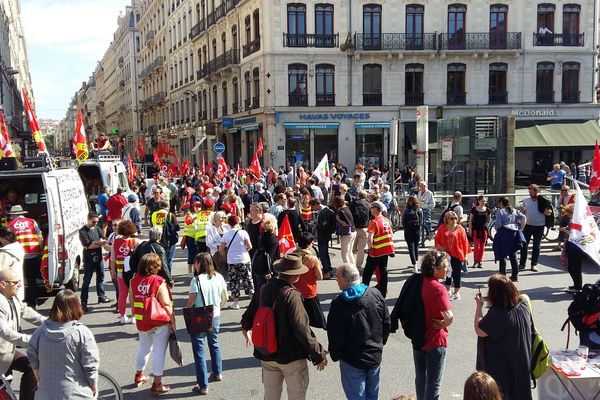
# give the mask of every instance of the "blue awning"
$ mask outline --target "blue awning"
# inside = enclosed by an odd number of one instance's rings
[[[390,125],[389,122],[355,122],[355,128],[370,129],[389,129]]]
[[[284,128],[287,129],[336,129],[339,127],[339,123],[294,123],[290,122],[288,123],[284,123]]]
[[[258,130],[259,128],[259,124],[250,124],[252,125],[243,126],[239,128],[243,131],[247,131]]]

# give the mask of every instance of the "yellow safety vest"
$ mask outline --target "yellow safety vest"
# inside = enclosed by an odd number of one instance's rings
[[[197,227],[196,224],[197,214],[193,213],[190,211],[188,211],[185,216],[184,219],[184,235],[193,239],[197,238],[196,237],[196,231]]]
[[[197,214],[196,223],[196,241],[203,240],[205,241],[207,224],[211,213],[210,211],[202,211]]]
[[[151,223],[152,227],[157,226],[162,228],[165,223],[166,219],[169,214],[169,212],[164,210],[158,210],[153,213],[151,219]]]

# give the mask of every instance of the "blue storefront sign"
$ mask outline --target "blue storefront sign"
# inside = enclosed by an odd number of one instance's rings
[[[295,123],[289,122],[284,124],[284,128],[287,129],[336,129],[339,127],[339,123],[336,122],[332,123]]]
[[[233,118],[229,117],[222,117],[221,120],[222,127],[225,129],[228,129],[233,127]]]
[[[300,114],[299,119],[302,120],[366,120],[370,119],[370,113],[318,113],[316,114]]]
[[[387,122],[369,122],[365,123],[357,122],[355,124],[355,128],[372,129],[389,129],[391,123]]]
[[[256,122],[256,118],[254,117],[251,117],[247,118],[237,119],[233,121],[233,125],[238,126],[250,124],[255,124]]]

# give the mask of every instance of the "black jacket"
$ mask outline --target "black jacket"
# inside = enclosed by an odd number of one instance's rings
[[[258,359],[265,361],[274,361],[281,364],[287,364],[291,362],[309,358],[315,366],[322,362],[326,353],[309,326],[309,318],[304,307],[301,293],[295,289],[283,297],[279,297],[273,311],[276,326],[277,350],[274,354],[265,355],[255,350],[253,355]],[[278,279],[271,279],[263,286],[265,295],[264,304],[273,305],[278,296],[284,288],[292,286],[285,281]],[[259,299],[261,290],[257,290],[253,296],[248,308],[242,316],[241,324],[244,330],[251,330],[253,326],[253,321],[259,306]]]
[[[378,367],[381,363],[383,347],[387,341],[390,331],[390,318],[384,298],[378,290],[368,287],[362,296],[354,300],[348,300],[339,295],[332,301],[327,320],[327,330],[330,356],[333,361],[341,360],[358,369],[370,369]]]
[[[317,212],[317,242],[328,242],[331,240],[333,232],[335,232],[336,227],[336,223],[335,212],[328,207],[323,205],[323,208]]]
[[[349,208],[352,214],[354,222],[356,228],[367,228],[370,220],[370,204],[364,199],[356,199],[350,203]]]
[[[300,232],[308,231],[308,228],[304,220],[300,217],[299,213],[295,210],[284,210],[280,212],[277,218],[278,222],[278,228],[280,229],[286,214],[288,217],[293,237],[297,242]]]
[[[155,241],[144,241],[139,244],[130,259],[131,277],[126,277],[129,279],[125,279],[127,284],[133,275],[133,273],[137,272],[137,269],[139,262],[143,256],[150,253],[154,253],[158,255],[161,259],[162,263],[162,270],[157,274],[167,281],[172,288],[172,278],[170,274],[167,266],[167,262],[165,250],[162,245]]]

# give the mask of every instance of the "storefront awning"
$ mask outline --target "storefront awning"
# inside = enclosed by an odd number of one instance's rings
[[[240,127],[241,130],[243,131],[247,131],[258,130],[260,126],[259,124],[250,124],[252,125],[248,125]]]
[[[389,122],[355,122],[355,128],[370,129],[389,129],[390,125]]]
[[[288,122],[284,124],[284,128],[287,129],[336,129],[339,127],[339,123],[296,123]]]
[[[228,131],[230,133],[237,133],[239,132],[239,128],[229,128]]]
[[[591,147],[600,136],[600,128],[596,121],[589,121],[582,123],[557,124],[537,125],[530,127],[516,129],[515,134],[515,148],[578,147]]]

